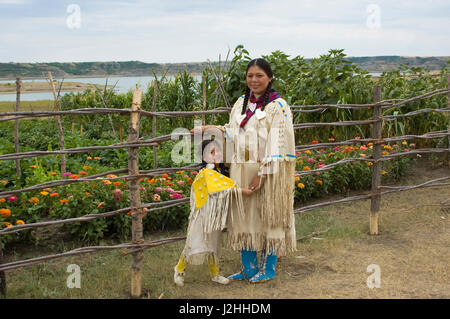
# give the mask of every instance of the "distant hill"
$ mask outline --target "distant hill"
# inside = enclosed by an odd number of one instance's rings
[[[54,77],[76,77],[109,76],[113,75],[122,76],[138,76],[153,75],[152,70],[157,74],[163,74],[166,70],[169,75],[185,70],[190,73],[200,74],[207,65],[207,62],[167,63],[168,64],[152,63],[146,63],[138,61],[130,61],[116,62],[101,62],[47,63],[0,63],[0,79],[14,79],[18,76],[24,78],[33,78],[46,77],[49,70]],[[402,64],[409,64],[409,66],[422,67],[430,70],[441,70],[446,63],[450,63],[450,56],[436,57],[415,57],[393,56],[375,56],[373,57],[346,57],[346,60],[353,62],[361,68],[370,72],[380,72],[392,70],[397,68]],[[212,62],[214,66],[219,62]],[[308,62],[312,59],[304,59]]]
[[[376,56],[372,57],[346,57],[346,60],[352,61],[356,64],[362,69],[366,70],[370,72],[377,72],[390,71],[398,68],[402,64],[407,64],[411,67],[421,67],[427,69],[431,71],[436,70],[440,70],[447,64],[445,63],[450,63],[450,56],[430,57],[422,57],[392,56]]]

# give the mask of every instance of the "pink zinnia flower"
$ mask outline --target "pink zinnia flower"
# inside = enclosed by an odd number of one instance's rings
[[[67,172],[62,175],[64,176],[69,176],[73,174],[69,172],[68,172]]]
[[[174,193],[170,195],[170,198],[175,199],[183,198],[183,197],[182,195],[177,193]]]
[[[313,163],[316,161],[312,158],[308,158],[307,161],[309,163]]]
[[[196,171],[191,172],[192,175],[197,175],[199,173]]]
[[[19,199],[15,196],[11,196],[7,198],[9,199],[7,200],[14,202],[18,200]]]
[[[171,187],[167,188],[167,192],[171,193],[171,194],[176,192],[171,188],[169,188]]]
[[[180,180],[178,182],[177,180],[177,184],[180,186],[183,186],[184,185],[184,181]]]
[[[156,187],[154,190],[154,191],[159,193],[163,191],[163,188],[159,187]]]
[[[156,194],[154,194],[153,197],[154,201],[160,201],[161,199],[160,195]]]
[[[405,148],[404,151],[405,152],[409,152],[409,149]]]
[[[318,168],[322,168],[323,167],[327,165],[323,163],[319,163],[318,166]]]
[[[112,192],[114,193],[115,201],[121,202],[119,201],[121,201],[121,197],[119,196],[123,193],[122,192],[120,189],[116,189]]]
[[[339,147],[334,147],[333,149],[334,151],[338,151],[339,149]]]

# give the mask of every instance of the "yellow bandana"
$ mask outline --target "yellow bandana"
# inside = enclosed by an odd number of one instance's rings
[[[209,193],[212,193],[225,190],[231,188],[236,188],[235,182],[231,179],[213,170],[207,168],[203,168],[197,175],[192,185],[194,189],[195,199],[196,205],[196,209],[200,208],[206,203]]]

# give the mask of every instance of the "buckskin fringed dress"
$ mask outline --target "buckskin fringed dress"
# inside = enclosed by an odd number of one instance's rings
[[[255,174],[263,174],[267,176],[261,188],[249,197],[246,197],[243,203],[243,215],[239,214],[236,205],[232,204],[227,221],[227,247],[236,250],[262,250],[282,256],[296,250],[295,221],[293,211],[295,179],[295,145],[292,115],[291,111],[286,101],[280,97],[268,103],[263,112],[258,107],[243,128],[239,127],[246,115],[241,113],[245,96],[241,96],[234,105],[231,112],[229,123],[222,127],[227,144],[227,151],[232,153],[226,160],[231,160],[230,177],[242,188],[247,188]]]

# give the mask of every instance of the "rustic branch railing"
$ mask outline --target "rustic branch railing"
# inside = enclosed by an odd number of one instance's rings
[[[130,115],[130,132],[128,142],[104,146],[83,147],[56,151],[40,151],[19,153],[16,147],[15,153],[0,155],[0,160],[19,160],[23,158],[61,154],[68,154],[115,148],[129,148],[129,169],[120,169],[94,175],[84,178],[52,181],[22,189],[0,192],[0,198],[14,194],[81,182],[120,179],[131,181],[130,193],[132,198],[130,207],[99,214],[88,214],[82,217],[13,226],[0,230],[0,236],[36,228],[63,224],[73,222],[82,222],[131,212],[133,221],[132,232],[132,243],[109,246],[95,246],[78,248],[68,252],[13,262],[0,264],[0,275],[4,271],[35,264],[51,259],[104,250],[123,249],[132,249],[125,253],[133,255],[132,270],[132,297],[138,297],[141,293],[141,277],[142,250],[148,248],[185,239],[185,237],[168,238],[144,243],[142,233],[142,217],[149,212],[189,203],[189,198],[180,199],[157,203],[140,204],[139,178],[147,176],[155,176],[178,170],[199,169],[198,164],[174,168],[163,168],[144,171],[140,171],[137,166],[137,150],[141,147],[150,146],[154,147],[161,142],[171,140],[171,135],[143,139],[138,137],[139,123],[139,116],[149,116],[156,122],[156,117],[185,117],[212,114],[229,113],[231,108],[217,108],[213,110],[186,112],[148,112],[140,109],[140,101],[142,94],[139,90],[135,90],[131,109],[94,108],[47,112],[10,112],[0,113],[0,122],[38,117],[50,117],[64,115],[109,114]],[[381,116],[381,110],[400,106],[418,100],[444,94],[450,95],[450,75],[449,78],[449,89],[440,89],[411,98],[380,101],[380,87],[374,87],[375,102],[371,104],[313,105],[291,106],[292,112],[306,112],[321,111],[327,108],[355,109],[374,108],[374,119],[362,121],[345,121],[329,123],[310,123],[294,124],[295,129],[326,126],[372,125],[381,127],[382,120],[388,121],[407,116],[413,116],[429,112],[450,112],[450,107],[441,109],[423,109],[399,115]],[[382,143],[419,138],[427,139],[449,137],[450,128],[446,131],[429,132],[422,135],[410,135],[397,137],[381,138],[381,131],[369,139],[354,139],[333,143],[323,143],[312,145],[296,145],[296,151],[302,151],[340,145],[350,145],[363,142],[373,142],[375,151],[373,156],[365,158],[347,158],[314,170],[297,172],[297,175],[305,175],[327,170],[342,164],[358,161],[373,161],[372,172],[373,178],[380,179],[381,162],[395,157],[423,153],[449,152],[449,148],[421,149],[383,156],[375,153],[379,152]],[[371,226],[371,234],[378,234],[377,217],[381,195],[423,187],[440,187],[449,185],[450,183],[436,183],[450,178],[449,176],[425,182],[419,185],[395,187],[381,186],[379,182],[373,183],[371,193],[301,207],[294,210],[295,214],[334,204],[366,199],[372,199]],[[110,174],[128,173],[128,175],[106,178],[101,178]],[[314,106],[314,110],[303,110]],[[382,187],[390,190],[381,192]],[[192,134],[179,134],[187,136]]]

